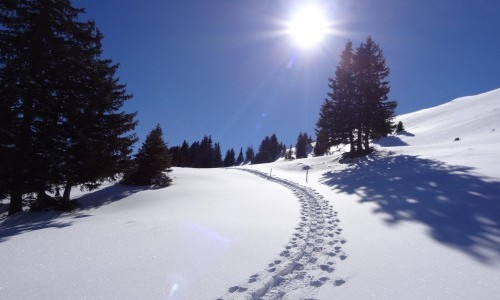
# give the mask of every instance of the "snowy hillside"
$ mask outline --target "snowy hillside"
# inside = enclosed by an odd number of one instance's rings
[[[156,190],[133,189],[111,184],[95,192],[81,194],[82,208],[74,213],[26,213],[0,221],[0,299],[295,299],[496,299],[500,291],[500,89],[476,96],[460,98],[440,106],[401,116],[406,132],[377,141],[378,152],[362,159],[343,161],[340,154],[227,169],[173,169],[173,186]]]

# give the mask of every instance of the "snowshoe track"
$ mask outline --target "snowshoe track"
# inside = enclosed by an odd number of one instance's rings
[[[225,295],[217,299],[309,299],[315,294],[315,290],[326,283],[336,286],[338,282],[346,282],[341,278],[332,278],[336,262],[346,259],[347,255],[343,252],[342,245],[347,241],[341,237],[341,230],[338,225],[339,221],[337,214],[323,197],[312,189],[277,177],[271,177],[264,173],[252,170],[244,170],[286,187],[293,191],[300,203],[300,220],[291,238],[279,255],[272,260],[264,270],[250,276],[248,280],[243,284],[230,287]]]

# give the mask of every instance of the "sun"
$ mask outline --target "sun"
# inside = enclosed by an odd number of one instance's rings
[[[302,8],[295,13],[287,23],[287,31],[294,43],[303,48],[311,48],[320,43],[329,32],[329,23],[323,11],[318,6],[307,6]]]

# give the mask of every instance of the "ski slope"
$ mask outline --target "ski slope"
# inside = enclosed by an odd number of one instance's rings
[[[460,98],[436,107],[400,116],[406,131],[376,142],[377,153],[358,160],[341,160],[339,151],[327,156],[226,169],[193,169],[173,168],[173,186],[156,190],[139,189],[110,184],[92,193],[74,192],[83,207],[73,213],[25,213],[0,221],[0,299],[375,299],[496,299],[500,293],[500,89],[475,96]]]

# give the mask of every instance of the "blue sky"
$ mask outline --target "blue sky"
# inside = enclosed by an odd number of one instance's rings
[[[389,79],[391,87],[390,99],[399,101],[397,113],[401,114],[437,105],[459,97],[488,91],[500,87],[500,1],[496,0],[376,0],[319,0],[315,1],[271,0],[199,0],[195,1],[159,0],[73,0],[73,6],[87,8],[86,18],[94,19],[105,37],[103,42],[104,56],[121,64],[118,75],[134,98],[124,107],[128,111],[137,111],[139,122],[137,133],[142,142],[146,134],[159,122],[169,146],[178,145],[185,139],[192,142],[208,134],[221,143],[223,150],[251,145],[256,149],[264,136],[276,133],[279,139],[288,145],[295,144],[299,132],[313,133],[320,106],[328,90],[328,77],[333,77],[340,53],[347,40],[352,40],[356,48],[370,34],[382,48],[391,72]],[[312,2],[323,8],[332,24],[333,32],[318,46],[308,50],[301,49],[292,43],[289,36],[282,34],[284,23],[299,7]]]

